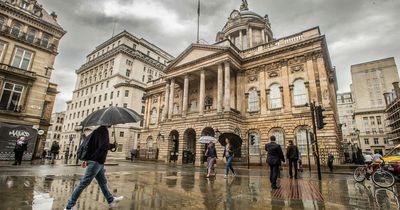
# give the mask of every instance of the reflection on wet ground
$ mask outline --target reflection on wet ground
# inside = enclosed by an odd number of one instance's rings
[[[398,209],[398,187],[389,190],[374,188],[372,183],[368,181],[364,184],[354,182],[350,176],[336,175],[326,175],[321,183],[316,181],[314,177],[307,177],[305,174],[303,179],[293,180],[284,177],[280,181],[281,188],[272,192],[266,173],[243,173],[237,177],[231,177],[225,180],[222,175],[217,175],[216,179],[204,179],[204,172],[200,169],[194,169],[190,167],[172,167],[164,166],[160,167],[148,165],[131,170],[121,170],[134,166],[129,165],[117,170],[111,167],[107,173],[110,189],[115,195],[122,195],[126,198],[114,209],[140,209],[144,210],[155,209],[263,209]],[[53,209],[63,209],[74,187],[79,181],[83,170],[78,168],[60,168],[57,170],[74,171],[80,171],[79,175],[49,175],[20,174],[7,175],[3,170],[0,174],[0,209],[4,210],[13,209],[36,209],[40,210]],[[78,202],[78,209],[108,209],[106,202],[96,182],[95,181],[83,192]],[[55,168],[47,168],[49,174]]]

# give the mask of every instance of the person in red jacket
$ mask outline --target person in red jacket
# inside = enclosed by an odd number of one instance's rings
[[[105,172],[104,165],[107,156],[108,150],[115,148],[117,146],[114,144],[110,144],[109,139],[109,134],[107,126],[101,126],[92,132],[89,142],[90,141],[88,149],[88,156],[84,162],[83,160],[82,167],[86,169],[85,175],[82,177],[80,182],[73,192],[67,204],[66,209],[77,209],[75,206],[77,200],[82,192],[91,182],[95,178],[97,181],[103,194],[108,202],[110,207],[114,207],[117,203],[123,199],[123,196],[115,197],[112,195],[107,186],[107,180],[105,176]]]

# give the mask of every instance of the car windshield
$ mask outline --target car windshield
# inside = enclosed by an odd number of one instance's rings
[[[398,148],[395,148],[391,151],[384,156],[400,156],[400,147],[396,147]]]

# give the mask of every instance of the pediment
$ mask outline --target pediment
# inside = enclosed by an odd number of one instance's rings
[[[222,51],[223,49],[220,47],[212,46],[208,45],[204,46],[199,45],[193,46],[195,45],[192,45],[189,47],[175,59],[169,68],[172,68],[180,66],[191,62],[211,55]]]

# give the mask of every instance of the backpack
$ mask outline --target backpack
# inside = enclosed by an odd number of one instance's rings
[[[87,136],[79,146],[79,147],[77,151],[77,158],[80,160],[86,160],[88,157],[90,138],[91,140],[92,133],[88,136]]]

